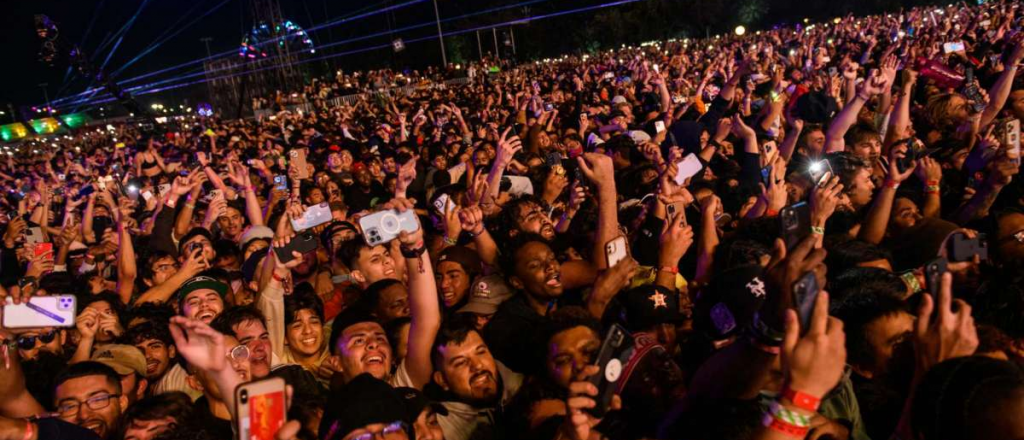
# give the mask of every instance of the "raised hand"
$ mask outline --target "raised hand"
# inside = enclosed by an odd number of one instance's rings
[[[914,172],[917,166],[916,162],[902,172],[899,171],[898,166],[899,161],[905,157],[908,152],[908,146],[904,144],[892,148],[890,152],[889,169],[886,179],[898,184],[910,177]]]
[[[614,184],[614,167],[611,159],[608,155],[593,153],[585,153],[577,158],[577,163],[585,177],[599,187],[610,183]]]
[[[678,265],[679,261],[685,254],[692,245],[694,241],[694,233],[691,226],[687,224],[684,209],[679,209],[665,221],[660,237],[660,245],[659,266],[674,267]]]
[[[598,394],[598,388],[589,382],[588,378],[600,372],[600,367],[592,365],[586,367],[569,386],[569,396],[565,403],[568,415],[560,428],[560,438],[565,438],[573,440],[589,440],[594,433],[600,435],[592,430],[602,421],[584,410],[596,407],[597,403],[594,399]],[[621,400],[618,395],[614,395],[610,407],[611,411],[621,409]]]
[[[171,318],[169,327],[171,335],[174,340],[177,353],[185,358],[189,364],[205,371],[221,371],[228,367],[227,356],[227,351],[223,335],[201,321],[187,318],[182,316],[175,316]]]
[[[522,142],[518,136],[519,135],[514,134],[510,137],[507,136],[511,130],[511,126],[504,131],[499,139],[495,160],[498,165],[504,169],[506,167],[511,163],[514,155],[522,149]]]
[[[799,320],[796,310],[786,309],[785,334],[781,351],[781,358],[783,370],[786,376],[787,387],[793,390],[805,393],[820,399],[838,383],[842,376],[846,358],[845,337],[842,320],[828,316],[829,297],[827,292],[820,291],[816,300],[809,326],[805,335],[801,337]]]
[[[914,331],[914,342],[918,373],[922,374],[939,362],[952,358],[972,355],[978,346],[978,337],[970,305],[960,299],[953,299],[952,290],[952,275],[947,272],[942,275],[939,292],[934,299],[932,295],[922,295]]]
[[[832,176],[829,180],[822,184],[815,187],[810,197],[811,217],[811,225],[816,226],[823,227],[829,217],[834,213],[839,201],[839,197],[842,193],[843,187],[838,176]]]
[[[94,339],[99,329],[100,318],[99,313],[96,309],[87,307],[76,317],[76,328],[83,339]]]

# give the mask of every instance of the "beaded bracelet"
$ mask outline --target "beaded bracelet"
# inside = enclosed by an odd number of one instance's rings
[[[811,233],[815,235],[825,235],[825,229],[824,227],[816,226],[811,226],[810,229],[811,229]]]

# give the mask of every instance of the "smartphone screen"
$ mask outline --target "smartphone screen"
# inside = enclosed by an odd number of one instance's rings
[[[683,185],[687,179],[695,175],[703,169],[703,166],[699,159],[695,154],[691,153],[684,158],[678,165],[678,170],[674,179],[677,185]]]
[[[274,440],[277,432],[286,421],[286,410],[285,381],[280,378],[269,378],[261,381],[247,383],[240,385],[236,391],[236,404],[238,408],[238,431],[241,439],[254,440]]]
[[[634,345],[634,339],[625,329],[618,324],[614,324],[609,328],[594,363],[600,368],[600,372],[590,377],[589,381],[597,388],[598,394],[595,398],[595,407],[585,410],[596,417],[601,417],[607,411],[613,396],[617,389],[629,356]],[[660,291],[656,291],[655,295],[664,295]]]

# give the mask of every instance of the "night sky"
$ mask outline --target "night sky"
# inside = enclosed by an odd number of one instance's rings
[[[33,16],[37,13],[45,14],[58,23],[62,38],[78,44],[100,65],[110,51],[110,45],[96,56],[101,41],[114,34],[139,11],[144,0],[100,0],[78,1],[31,0],[6,2],[4,13],[0,15],[0,37],[4,43],[6,67],[0,87],[0,106],[5,110],[9,102],[17,106],[43,103],[43,93],[38,84],[45,82],[51,99],[85,90],[86,81],[74,75],[66,82],[67,60],[59,60],[53,68],[36,61],[40,43],[34,31]],[[111,72],[133,59],[166,32],[181,32],[116,76],[124,79],[205,56],[206,48],[200,38],[211,37],[210,48],[214,54],[238,48],[242,35],[252,27],[250,0],[148,0],[107,65],[107,70]],[[311,33],[315,42],[321,44],[433,20],[433,4],[428,0],[390,13],[380,14]],[[307,28],[354,13],[374,10],[408,1],[396,0],[359,1],[347,0],[280,0],[283,16]],[[356,68],[358,63],[389,63],[393,57],[390,51],[376,51],[355,57],[341,57],[322,64],[318,68]],[[441,0],[439,4],[443,16],[456,16],[498,4],[511,4],[515,1],[455,1]],[[439,59],[437,43],[409,46],[409,54],[404,56],[409,64],[424,63],[426,59]],[[390,42],[390,35],[342,46],[337,50],[349,50]],[[407,39],[431,35],[437,28],[427,27],[402,35]],[[223,2],[221,6],[183,30],[184,25]],[[550,1],[563,5],[580,1]],[[478,23],[486,23],[485,18],[477,17]]]

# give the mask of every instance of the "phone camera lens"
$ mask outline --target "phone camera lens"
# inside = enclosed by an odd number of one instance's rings
[[[245,404],[248,400],[248,391],[243,389],[240,393],[240,397],[241,403]]]

